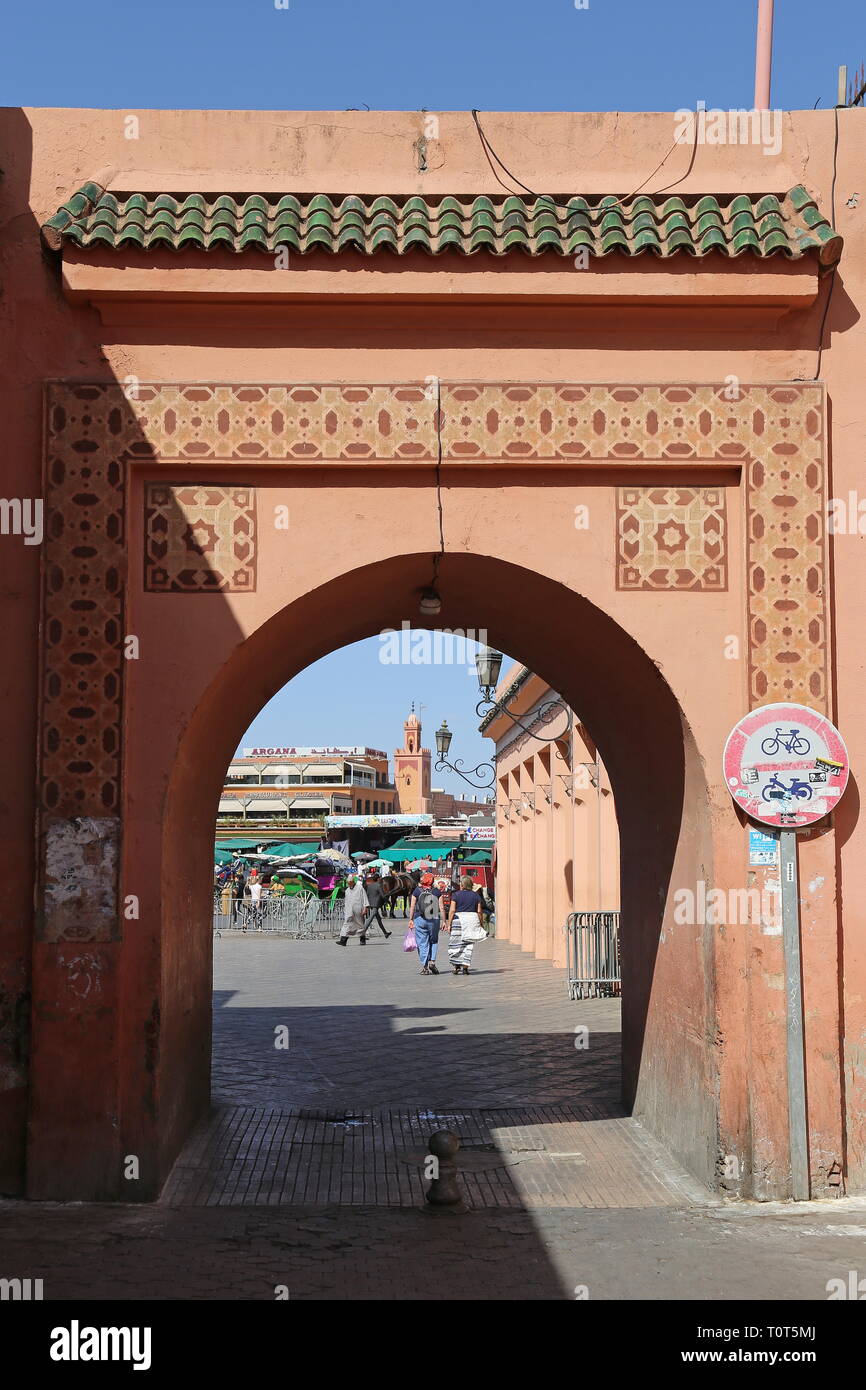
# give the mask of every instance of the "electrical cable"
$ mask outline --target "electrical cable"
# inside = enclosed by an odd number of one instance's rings
[[[445,550],[443,509],[442,500],[441,475],[443,459],[441,391],[441,381],[437,376],[436,383],[436,425],[437,447],[436,480],[440,546],[439,556],[443,555]]]
[[[437,593],[439,569],[445,550],[443,505],[442,500],[442,472],[443,454],[442,431],[441,380],[436,377],[436,399],[435,426],[437,446],[437,453],[435,469],[435,483],[438,518],[439,542],[439,551],[433,555],[433,567],[430,588]]]
[[[525,185],[513,174],[496,154],[482,129],[477,109],[472,109],[471,113],[478,133],[481,144],[495,178],[506,191],[511,192],[503,182],[497,173],[492,161],[495,160],[512,181],[531,196],[537,198],[539,195]]]
[[[819,331],[816,368],[813,380],[818,380],[821,369],[823,352],[824,336],[837,276],[837,266],[833,266],[830,274],[827,293]],[[835,231],[836,223],[836,205],[835,194],[837,178],[838,160],[839,130],[838,107],[834,107],[834,134],[833,167],[831,186],[831,224]]]
[[[498,175],[493,163],[493,159],[513,182],[534,198],[540,196],[519,180],[508,168],[495,152],[481,125],[477,109],[472,109],[471,113],[486,157],[496,180],[507,192],[512,192]],[[604,211],[624,205],[635,197],[664,165],[679,142],[676,138],[661,160],[636,189],[626,197],[612,204],[605,204]],[[655,196],[676,186],[688,177],[694,165],[697,151],[698,137],[698,123],[696,114],[693,147],[688,167],[681,177],[660,189],[655,190],[647,196]]]

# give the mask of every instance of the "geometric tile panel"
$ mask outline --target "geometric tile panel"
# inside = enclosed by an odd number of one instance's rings
[[[253,489],[215,484],[174,485],[146,482],[144,525],[144,586],[146,592],[254,592],[256,585],[256,527],[255,494]]]
[[[621,590],[688,590],[719,591],[727,589],[726,506],[724,489],[663,487],[647,488],[624,487],[617,490],[617,588]]]

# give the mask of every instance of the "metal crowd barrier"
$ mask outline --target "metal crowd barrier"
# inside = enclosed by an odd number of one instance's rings
[[[570,914],[564,928],[567,939],[567,980],[569,996],[572,1000],[583,998],[614,997],[621,995],[621,979],[619,937],[620,911],[578,911]]]
[[[253,932],[264,935],[283,935],[306,939],[325,938],[339,934],[343,921],[343,900],[332,903],[328,899],[321,900],[313,894],[270,897],[263,897],[257,903],[246,897],[238,900],[232,900],[225,912],[221,895],[217,894],[214,899],[213,931],[216,936],[224,932]]]

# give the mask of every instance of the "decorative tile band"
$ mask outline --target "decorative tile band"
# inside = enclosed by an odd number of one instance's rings
[[[767,408],[754,414],[758,439],[746,472],[747,578],[749,614],[750,700],[752,706],[774,701],[800,702],[829,715],[826,572],[826,488],[824,454],[824,400],[821,386],[795,385],[766,388]]]
[[[710,463],[735,467],[744,464],[774,429],[785,410],[768,413],[770,387],[739,386],[737,401],[727,399],[725,386],[699,385],[533,384],[443,383],[441,388],[443,457],[448,460],[497,459],[526,462],[590,462],[647,464]]]
[[[161,455],[194,462],[230,458],[235,461],[302,462],[434,461],[436,457],[435,397],[425,385],[207,385],[197,384],[156,386],[141,384],[135,399],[125,404],[127,445],[130,455],[152,456],[150,444]]]
[[[103,385],[53,388],[47,423],[46,511],[42,648],[42,720],[40,730],[41,804],[46,815],[97,818],[120,814],[121,719],[126,568],[124,523],[125,473],[122,457],[114,444],[109,412],[119,423],[123,409],[106,410],[106,389]],[[74,395],[75,411],[70,415],[64,401]],[[112,399],[122,398],[118,387],[112,387]]]

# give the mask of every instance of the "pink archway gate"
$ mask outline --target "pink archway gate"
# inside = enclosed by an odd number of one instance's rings
[[[34,1077],[27,1187],[33,1197],[153,1198],[208,1095],[210,940],[202,915],[218,784],[244,723],[290,675],[334,647],[415,616],[440,538],[434,484],[441,484],[443,626],[483,628],[558,687],[590,726],[615,783],[623,846],[625,1094],[650,1125],[706,1182],[726,1174],[733,1154],[743,1192],[759,1170],[766,1196],[786,1191],[783,1037],[770,967],[779,944],[741,924],[673,924],[671,893],[696,882],[739,887],[746,871],[743,832],[720,784],[716,750],[745,704],[776,698],[826,702],[828,657],[823,589],[823,400],[820,386],[741,387],[736,402],[715,387],[444,383],[440,386],[143,385],[131,402],[116,385],[52,387],[46,441],[49,518],[45,588],[40,830],[43,864],[34,977]],[[837,1036],[834,909],[816,902],[809,946],[818,967],[810,1052],[813,1084],[813,1181],[828,1183],[841,1153]],[[821,836],[803,854],[832,877],[832,836]],[[756,1047],[771,1084],[756,1098],[747,1083]],[[123,1158],[139,1157],[137,1187],[123,1180]],[[787,658],[795,632],[801,656],[795,667]]]

